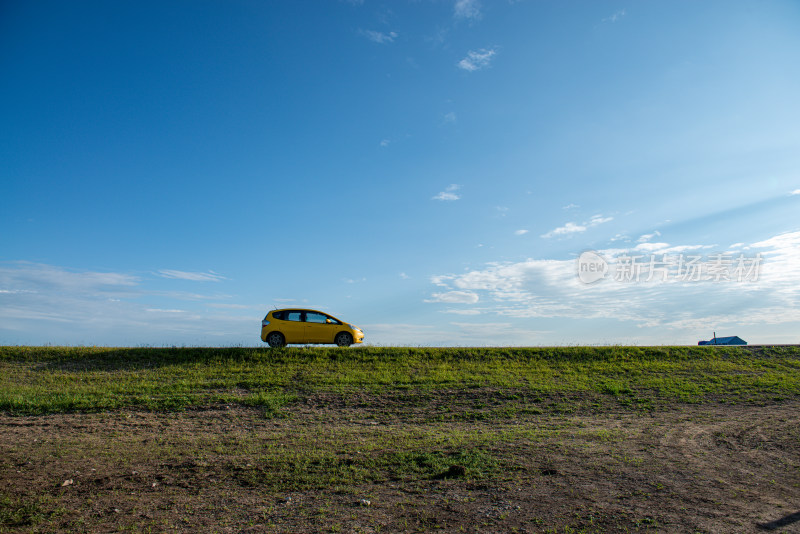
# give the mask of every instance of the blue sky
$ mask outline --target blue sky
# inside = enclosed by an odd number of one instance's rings
[[[260,320],[271,307],[317,307],[364,328],[369,343],[385,345],[476,345],[687,344],[718,335],[739,335],[750,342],[800,342],[800,11],[797,1],[720,1],[576,2],[459,0],[391,1],[276,2],[3,2],[0,18],[0,344],[165,345],[259,345]],[[709,270],[713,262],[758,264],[757,277],[689,280],[674,269],[692,255]],[[645,263],[655,256],[674,267],[664,278],[625,280],[617,276],[626,258]],[[577,277],[580,254],[593,250],[611,266],[606,277],[588,285]]]

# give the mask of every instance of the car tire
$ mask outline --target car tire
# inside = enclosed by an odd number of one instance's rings
[[[267,335],[266,340],[270,347],[274,348],[278,348],[283,347],[286,345],[285,337],[279,332],[272,332]]]
[[[341,332],[336,335],[334,342],[340,347],[345,347],[349,346],[353,343],[353,339],[352,335],[346,332]]]

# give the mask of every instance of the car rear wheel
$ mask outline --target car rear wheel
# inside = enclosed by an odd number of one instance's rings
[[[348,346],[353,343],[353,339],[352,335],[346,332],[340,332],[335,338],[335,342],[337,346],[344,347]]]
[[[283,347],[286,343],[285,338],[280,332],[272,332],[267,336],[266,340],[270,347],[275,348]]]

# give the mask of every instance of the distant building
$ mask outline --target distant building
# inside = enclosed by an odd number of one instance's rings
[[[731,336],[727,337],[715,337],[708,341],[699,341],[697,345],[747,345],[747,342],[737,336]]]

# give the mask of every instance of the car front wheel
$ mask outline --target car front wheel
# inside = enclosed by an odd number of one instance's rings
[[[266,340],[270,347],[277,348],[285,346],[285,337],[279,332],[273,332],[268,335]]]
[[[345,332],[340,332],[335,338],[335,342],[338,346],[343,347],[350,346],[353,342],[353,337],[349,333]]]

